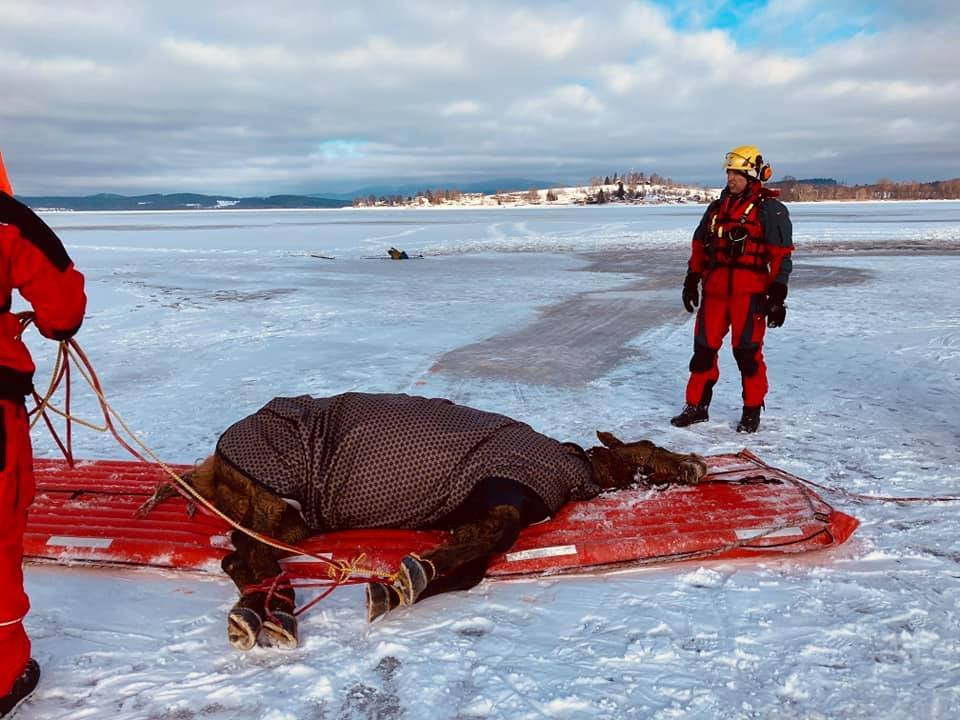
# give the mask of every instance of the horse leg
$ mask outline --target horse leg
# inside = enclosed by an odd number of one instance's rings
[[[522,527],[520,510],[513,505],[498,505],[484,511],[474,522],[469,522],[454,529],[452,541],[445,543],[421,556],[407,555],[401,563],[398,587],[403,604],[413,604],[433,585],[433,591],[429,594],[455,589],[467,589],[479,583],[483,576],[490,557],[509,548],[516,540]]]
[[[228,612],[227,625],[228,642],[234,647],[244,651],[249,650],[256,644],[258,636],[262,628],[262,619],[265,612],[266,593],[250,589],[258,584],[253,571],[251,560],[252,540],[242,531],[233,531],[232,538],[235,550],[223,558],[220,566],[234,582],[240,593],[240,598]]]
[[[548,510],[543,501],[532,489],[514,480],[494,476],[482,479],[460,505],[433,527],[451,530],[453,536],[450,541],[421,556],[409,555],[402,560],[397,580],[393,585],[372,583],[367,586],[367,606],[368,620],[372,620],[392,609],[441,592],[469,589],[483,580],[490,557],[509,548],[515,541],[521,529],[548,516]]]
[[[270,580],[278,578],[281,572],[278,559],[282,552],[255,540],[237,529],[231,537],[236,550],[223,559],[221,566],[234,582],[242,596],[228,613],[228,641],[240,650],[248,650],[256,643],[265,646],[292,649],[298,645],[297,621],[293,613],[295,605],[295,591],[288,581],[275,581],[273,588],[266,587]],[[254,529],[272,536],[287,544],[296,544],[310,534],[302,518],[294,508],[286,506],[278,517],[267,518],[256,512],[251,520]]]

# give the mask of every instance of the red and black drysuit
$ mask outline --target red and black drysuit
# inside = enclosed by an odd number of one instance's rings
[[[746,408],[762,406],[768,387],[762,348],[766,326],[766,314],[771,287],[776,285],[783,297],[792,267],[792,226],[787,209],[776,197],[777,192],[763,188],[760,182],[752,179],[744,192],[734,196],[725,188],[719,199],[710,204],[693,236],[691,256],[688,265],[688,282],[703,281],[703,300],[696,318],[693,356],[690,363],[690,376],[686,390],[686,404],[706,407],[711,402],[713,386],[719,378],[717,355],[726,334],[732,328],[733,353],[742,376],[743,403]]]
[[[34,497],[32,454],[24,396],[32,393],[34,366],[28,350],[20,338],[21,327],[17,316],[11,312],[12,293],[15,288],[32,307],[36,326],[45,337],[58,340],[71,337],[81,325],[86,303],[83,275],[76,271],[57,235],[31,210],[0,189],[0,698],[10,692],[14,682],[24,669],[30,654],[30,643],[22,624],[29,607],[28,599],[24,591],[22,570],[23,540],[28,508]]]

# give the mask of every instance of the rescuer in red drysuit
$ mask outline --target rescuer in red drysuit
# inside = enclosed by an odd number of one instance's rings
[[[32,307],[36,326],[42,335],[53,340],[63,340],[72,336],[81,324],[86,304],[83,276],[76,270],[57,236],[30,208],[15,200],[0,157],[0,717],[8,714],[33,691],[39,680],[39,666],[30,656],[30,642],[22,624],[30,606],[24,590],[22,568],[23,540],[28,508],[34,497],[32,455],[25,399],[32,391],[34,366],[28,350],[20,338],[21,324],[17,315],[11,312],[12,292],[15,288]]]
[[[742,376],[743,412],[736,431],[752,433],[757,431],[768,385],[762,348],[766,327],[782,327],[786,312],[787,281],[792,268],[792,226],[787,209],[776,197],[778,192],[761,186],[773,173],[755,146],[741,146],[727,153],[724,165],[727,175],[727,185],[719,199],[710,204],[693,236],[692,249],[682,295],[684,306],[689,313],[699,304],[699,285],[703,283],[703,301],[696,318],[693,356],[691,360],[684,409],[670,420],[672,424],[681,427],[708,420],[708,408],[719,373],[717,355],[726,334],[732,328],[733,353]]]

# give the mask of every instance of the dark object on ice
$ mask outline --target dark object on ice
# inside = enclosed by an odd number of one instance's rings
[[[393,247],[391,247],[388,251],[390,258],[396,260],[402,260],[409,259],[408,254],[403,250],[399,250]]]
[[[15,681],[9,693],[0,699],[0,717],[5,717],[13,712],[23,701],[27,699],[37,686],[40,678],[40,666],[32,657],[27,663],[23,671]]]
[[[679,414],[671,419],[671,424],[678,427],[685,427],[697,423],[703,422],[709,420],[708,410],[708,406],[704,405],[691,405],[687,404]]]
[[[454,404],[448,400],[401,395],[350,393],[326,398],[276,398],[259,411],[231,426],[220,438],[215,453],[183,478],[228,516],[251,530],[293,545],[324,531],[364,528],[446,529],[452,532],[451,540],[421,555],[409,554],[402,560],[394,584],[368,590],[368,618],[374,618],[399,605],[408,605],[433,594],[470,588],[481,581],[492,558],[511,547],[524,527],[556,513],[567,501],[590,499],[604,490],[630,487],[641,473],[649,483],[696,485],[708,471],[702,457],[673,453],[646,441],[625,444],[610,433],[596,433],[603,444],[585,451],[575,444],[558,442],[509,417]],[[296,647],[296,627],[292,617],[293,589],[287,585],[268,598],[257,591],[280,574],[280,552],[237,531],[232,534],[235,548],[221,564],[243,595],[227,621],[232,645],[247,650],[255,633],[259,643],[284,648]],[[284,499],[297,501],[302,514]]]
[[[744,406],[742,412],[741,418],[736,428],[737,432],[754,433],[758,430],[760,422],[761,406]]]

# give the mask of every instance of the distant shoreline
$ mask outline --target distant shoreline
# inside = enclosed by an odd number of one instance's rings
[[[390,212],[443,211],[466,210],[472,211],[531,210],[539,209],[556,210],[583,208],[621,208],[625,207],[644,208],[690,206],[695,207],[704,207],[709,203],[697,202],[665,202],[611,202],[602,204],[546,203],[514,203],[499,205],[454,204],[430,205],[364,206],[359,207],[347,206],[335,208],[302,207],[254,208],[204,208],[121,210],[75,209],[32,207],[35,212],[44,214],[71,215],[106,214],[119,215],[168,214],[205,214],[319,212]],[[801,205],[825,205],[832,204],[855,205],[908,203],[960,203],[959,199],[922,199],[818,200],[784,201],[788,206]]]

